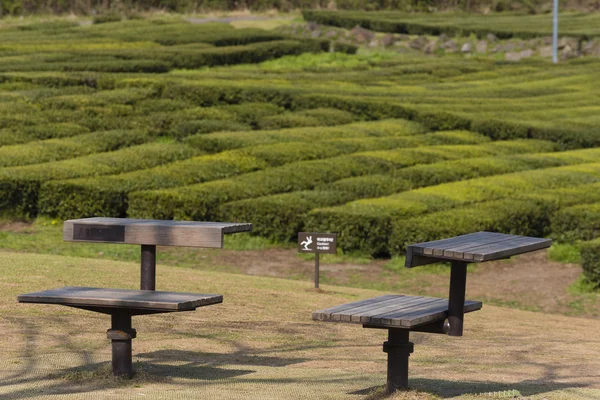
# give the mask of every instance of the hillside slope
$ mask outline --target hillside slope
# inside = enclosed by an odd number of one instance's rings
[[[385,334],[355,326],[312,322],[310,316],[313,310],[377,295],[379,292],[328,286],[320,293],[308,290],[309,285],[303,282],[228,274],[158,266],[157,287],[162,290],[222,293],[225,299],[223,304],[188,313],[133,318],[139,336],[134,342],[134,360],[142,375],[129,382],[118,382],[109,378],[110,347],[104,333],[108,326],[107,316],[55,306],[19,305],[15,299],[19,293],[68,285],[135,288],[138,281],[138,264],[67,257],[0,252],[0,330],[5,338],[0,344],[0,397],[8,399],[141,398],[254,398],[269,399],[292,398],[313,399],[363,398],[385,382],[385,354],[380,350]],[[467,316],[465,337],[459,338],[422,334],[412,336],[417,348],[411,358],[411,385],[419,391],[393,397],[399,399],[423,399],[460,397],[465,399],[490,398],[473,394],[511,390],[534,399],[600,398],[600,349],[598,338],[589,334],[600,329],[600,321],[573,318],[484,306],[484,310]]]

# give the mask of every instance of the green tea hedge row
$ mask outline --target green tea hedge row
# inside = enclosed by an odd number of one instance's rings
[[[227,152],[215,155],[194,157],[190,159],[149,169],[117,175],[111,175],[97,178],[56,181],[47,182],[41,187],[38,204],[39,212],[43,214],[54,215],[64,219],[85,216],[97,215],[112,216],[124,216],[127,208],[127,194],[132,191],[145,189],[188,185],[194,183],[221,178],[268,167],[262,160],[236,152]]]
[[[24,126],[16,126],[0,130],[0,146],[8,145],[21,144],[38,140],[42,140],[54,138],[61,138],[70,137],[91,132],[88,128],[72,123],[47,123],[42,125]]]
[[[147,142],[153,138],[143,131],[134,130],[124,131],[118,130],[114,131],[98,132],[88,133],[64,139],[52,139],[27,143],[19,145],[4,146],[0,147],[0,167],[17,166],[21,165],[36,164],[67,159],[94,153],[117,150],[117,149]]]
[[[317,185],[315,195],[311,197],[311,206],[298,213],[296,204],[304,204],[305,192],[297,192],[283,195],[275,195],[227,203],[219,208],[218,218],[226,220],[241,220],[250,218],[266,221],[270,218],[278,222],[262,226],[258,221],[253,226],[253,232],[280,240],[289,240],[292,236],[284,236],[289,232],[288,227],[293,226],[303,230],[306,213],[312,209],[337,205],[362,198],[385,196],[411,189],[442,183],[525,170],[563,165],[567,163],[575,164],[596,161],[600,155],[600,149],[573,152],[582,154],[569,156],[565,153],[557,153],[557,157],[552,153],[473,158],[418,165],[392,171],[388,174],[370,175],[348,178],[331,183]],[[552,149],[547,144],[539,143],[534,147]],[[338,201],[334,201],[331,193],[338,193]],[[296,203],[295,199],[296,193],[299,198]],[[253,212],[245,214],[249,209]],[[323,191],[323,196],[318,195]],[[263,204],[269,205],[263,208]]]
[[[600,181],[600,164],[591,163],[521,172],[443,184],[404,192],[392,196],[351,202],[339,207],[316,209],[307,214],[306,229],[340,232],[340,246],[345,250],[354,250],[359,249],[374,255],[400,253],[408,240],[397,234],[392,245],[391,238],[392,228],[406,219],[421,214],[435,212],[482,202],[511,198],[523,193],[536,193],[541,190],[575,186]],[[435,232],[435,224],[431,229]],[[582,199],[577,198],[576,204]]]
[[[332,139],[369,137],[407,136],[420,134],[425,132],[425,128],[418,123],[399,119],[370,122],[361,122],[335,127],[313,127],[254,132],[250,135],[245,133],[229,132],[192,136],[187,139],[187,143],[208,152],[215,153],[228,150],[253,146],[289,142],[311,142]]]
[[[318,185],[337,181],[348,177],[381,173],[388,173],[396,169],[421,163],[431,163],[443,159],[453,159],[520,151],[532,151],[532,146],[528,143],[489,143],[477,145],[456,145],[428,146],[397,150],[362,152],[321,160],[298,162],[234,177],[229,179],[171,189],[133,193],[129,197],[129,205],[128,214],[133,217],[146,218],[208,220],[218,217],[218,210],[221,205],[233,201],[279,193],[313,189]],[[432,137],[437,134],[431,134],[424,137]]]
[[[265,146],[259,146],[220,153],[212,156],[202,156],[172,164],[151,169],[132,172],[126,174],[106,176],[101,178],[60,181],[48,183],[42,187],[39,202],[40,212],[67,218],[78,216],[99,214],[101,209],[103,215],[119,216],[124,214],[127,208],[128,194],[134,191],[174,187],[209,181],[295,161],[331,157],[346,153],[351,153],[362,150],[389,148],[401,146],[421,146],[442,141],[448,143],[479,143],[490,139],[468,132],[438,132],[408,142],[408,138],[399,138],[395,141],[387,141],[382,138],[371,138],[345,143],[339,141],[321,142],[318,147],[312,146],[300,147],[294,143],[283,143]],[[93,197],[99,204],[85,203],[90,209],[82,206],[86,197]],[[429,154],[428,158],[438,157],[434,150],[422,150],[422,154]],[[481,153],[481,149],[470,149]]]
[[[593,284],[596,289],[600,289],[600,239],[585,242],[580,245],[581,256],[582,260],[582,265],[584,273],[584,277]]]
[[[468,36],[473,34],[481,38],[491,33],[502,39],[507,39],[516,37],[525,39],[551,35],[551,29],[544,18],[540,16],[505,16],[501,14],[489,15],[478,15],[467,17],[463,15],[453,15],[442,17],[429,14],[415,14],[386,12],[339,11],[317,10],[303,10],[303,15],[306,20],[350,29],[357,25],[376,31],[420,35],[432,35],[437,36],[444,34],[451,36]],[[567,22],[571,17],[574,23],[567,27],[563,27],[562,34],[566,34],[584,39],[591,35],[600,35],[600,30],[593,27],[598,20],[593,17],[577,15],[566,16]],[[585,20],[589,21],[589,29],[585,29]]]
[[[393,221],[390,239],[390,247],[394,253],[403,252],[406,246],[411,243],[429,241],[464,234],[475,231],[493,231],[532,236],[546,236],[553,232],[556,236],[561,236],[562,231],[553,231],[564,227],[551,224],[551,221],[562,208],[577,203],[597,202],[600,198],[600,185],[596,184],[576,186],[570,190],[547,190],[534,193],[519,193],[511,199],[505,199],[473,204],[467,207],[461,207],[451,210],[436,212],[419,217]]]
[[[592,240],[600,237],[600,203],[592,204],[579,205],[562,209],[553,216],[551,221],[554,237],[559,240],[571,242],[579,240]]]
[[[0,168],[0,210],[18,215],[36,216],[37,212],[38,195],[41,184],[53,180],[66,179],[89,176],[97,176],[113,174],[149,168],[163,164],[189,158],[197,154],[197,150],[181,144],[159,142],[134,146],[110,152],[99,153],[67,160],[18,167]]]
[[[351,112],[329,108],[316,108],[316,109],[296,111],[297,112],[289,112],[284,114],[260,118],[257,124],[258,128],[266,130],[301,127],[320,126],[332,126],[353,123],[358,119]]]

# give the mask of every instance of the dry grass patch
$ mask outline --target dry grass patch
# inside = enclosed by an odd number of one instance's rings
[[[139,268],[138,264],[81,258],[0,252],[0,331],[4,339],[0,344],[0,399],[83,398],[225,398],[384,399],[381,388],[385,381],[385,354],[381,351],[386,332],[363,329],[359,326],[313,322],[310,318],[312,310],[379,295],[380,292],[324,285],[321,292],[311,291],[307,282],[158,266],[157,287],[162,290],[224,294],[224,304],[199,309],[195,312],[134,317],[133,325],[138,331],[138,338],[134,340],[134,358],[141,375],[130,381],[114,380],[110,375],[110,345],[104,333],[109,326],[109,317],[66,307],[17,304],[15,298],[20,293],[69,285],[133,288],[138,286]],[[417,346],[411,358],[411,392],[394,395],[391,399],[489,398],[489,393],[515,390],[523,397],[532,399],[600,398],[600,340],[592,334],[600,329],[600,321],[484,306],[484,310],[467,316],[465,337],[459,338],[422,334],[410,335]]]

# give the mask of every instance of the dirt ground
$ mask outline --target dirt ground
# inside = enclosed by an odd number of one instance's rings
[[[539,251],[503,261],[492,262],[476,265],[474,271],[468,272],[467,297],[472,299],[494,304],[544,312],[600,318],[600,303],[597,296],[584,297],[571,293],[569,288],[581,275],[581,267],[576,264],[565,264],[549,260],[546,251]],[[447,296],[449,277],[449,272],[419,273],[403,274],[402,270],[392,274],[386,265],[390,260],[376,260],[366,264],[354,264],[350,263],[332,264],[322,263],[320,267],[322,277],[326,282],[338,285],[363,286],[371,282],[380,287],[387,287],[410,294],[437,296]],[[294,249],[270,249],[261,251],[221,251],[211,254],[211,262],[219,265],[230,266],[242,273],[251,275],[312,280],[314,273],[314,262],[299,258]],[[589,303],[577,307],[581,303]]]
[[[134,340],[134,359],[139,375],[131,381],[113,380],[110,375],[110,344],[105,335],[110,320],[106,316],[61,306],[16,304],[15,298],[20,293],[68,285],[135,288],[138,284],[139,267],[137,263],[36,254],[0,252],[0,398],[5,399],[119,399],[140,398],[163,399],[215,398],[232,399],[381,399],[377,393],[385,382],[386,355],[381,351],[386,332],[363,328],[359,325],[313,322],[310,316],[314,310],[382,294],[376,291],[323,285],[321,293],[309,290],[308,282],[161,266],[157,269],[159,289],[224,294],[224,303],[190,312],[134,317],[134,326],[138,331],[138,338]],[[395,395],[393,400],[521,398],[541,400],[600,399],[600,338],[594,332],[600,331],[600,321],[483,305],[483,310],[466,316],[465,335],[459,338],[430,334],[410,334],[416,350],[411,357],[410,384],[413,392]]]

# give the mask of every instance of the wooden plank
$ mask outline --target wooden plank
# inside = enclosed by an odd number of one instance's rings
[[[411,245],[407,247],[406,267],[414,267],[440,261],[451,261],[480,262],[501,259],[516,255],[549,247],[552,242],[548,239],[537,238],[489,232],[478,232],[453,238]]]
[[[465,250],[494,243],[510,240],[514,238],[518,238],[520,236],[512,235],[506,235],[498,234],[495,238],[491,236],[487,237],[485,242],[469,242],[463,243],[457,246],[451,246],[443,249],[443,255],[447,257],[458,258],[464,258],[463,253],[464,255]]]
[[[211,222],[151,220],[119,218],[85,218],[65,221],[63,235],[65,241],[108,243],[120,243],[150,245],[197,247],[214,248],[223,248],[223,235],[230,233],[249,232],[253,225],[245,223],[233,223]]]
[[[422,298],[407,307],[399,307],[396,309],[380,310],[383,312],[370,316],[368,321],[365,323],[376,324],[384,324],[383,320],[391,316],[402,315],[407,314],[428,306],[432,303],[448,304],[447,299],[429,298]]]
[[[356,307],[363,305],[374,303],[387,300],[387,299],[403,295],[385,295],[374,298],[367,299],[350,303],[344,304],[337,306],[313,312],[312,317],[315,320],[320,320],[324,321],[330,319],[331,314],[335,313]]]
[[[366,311],[359,314],[361,315],[352,316],[351,320],[355,322],[368,323],[372,320],[372,317],[377,316],[390,310],[395,310],[406,309],[412,307],[416,303],[422,301],[423,297],[417,296],[407,296],[408,300],[401,303],[397,303],[394,305],[383,306],[376,309]]]
[[[313,319],[323,321],[357,323],[386,327],[411,327],[441,320],[447,318],[448,308],[448,299],[414,296],[401,296],[393,295],[369,299],[372,302],[364,301],[347,304],[345,308],[341,306],[334,307],[337,311],[329,314],[329,309],[321,310],[313,313]],[[480,302],[466,301],[464,311],[469,312],[477,310],[483,306]]]
[[[213,294],[206,294],[171,292],[116,289],[81,287],[65,287],[43,291],[19,295],[18,301],[24,303],[32,303],[55,304],[74,306],[90,306],[124,308],[181,311],[187,311],[204,306],[221,303],[223,299],[221,295]]]
[[[448,308],[448,299],[435,299],[425,303],[421,303],[416,305],[410,309],[398,311],[380,315],[372,319],[373,323],[377,323],[383,325],[392,325],[394,320],[403,320],[409,316],[420,313],[424,311],[429,310],[436,307],[445,307],[446,311]]]
[[[465,235],[461,237],[457,237],[450,243],[442,245],[438,244],[434,246],[429,246],[424,249],[424,254],[429,255],[439,256],[443,256],[445,249],[460,245],[466,243],[477,243],[484,244],[488,242],[491,238],[489,237],[492,235],[502,237],[502,234],[498,234],[487,232],[478,232],[471,234]]]
[[[441,320],[446,318],[448,314],[448,308],[447,304],[440,304],[442,305],[437,305],[402,316],[402,318],[396,318],[390,321],[391,325],[393,326],[412,327]],[[467,313],[480,309],[482,306],[481,302],[467,301],[465,303],[464,312]]]
[[[332,314],[332,320],[344,320],[350,321],[353,315],[360,315],[371,310],[378,309],[385,306],[402,304],[407,301],[411,300],[412,296],[398,295],[386,300],[368,304],[362,306],[349,309],[336,313]]]
[[[551,239],[529,238],[522,237],[514,241],[499,243],[492,246],[492,245],[477,249],[476,253],[473,257],[479,261],[485,261],[508,257],[550,247],[552,243]]]
[[[452,246],[464,243],[470,243],[478,240],[484,237],[486,232],[478,232],[474,233],[468,234],[445,239],[415,244],[408,246],[415,249],[418,254],[430,255],[434,255],[434,249],[439,248],[451,247]]]

